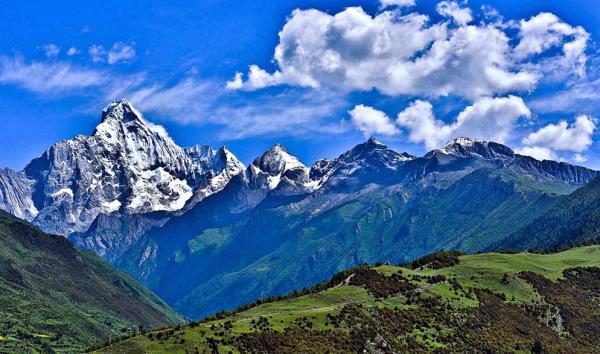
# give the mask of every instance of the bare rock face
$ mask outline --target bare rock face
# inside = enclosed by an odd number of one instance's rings
[[[29,221],[33,220],[38,213],[38,209],[34,206],[32,198],[32,188],[33,182],[27,178],[23,172],[18,172],[8,169],[0,169],[0,208],[22,219]]]
[[[113,262],[124,253],[146,232],[153,227],[159,227],[169,220],[169,215],[165,213],[127,214],[116,212],[108,214],[99,214],[95,220],[85,232],[76,232],[69,235],[69,239],[77,245],[86,249],[94,250],[100,256],[109,262]]]

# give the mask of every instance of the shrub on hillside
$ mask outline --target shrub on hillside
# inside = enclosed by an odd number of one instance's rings
[[[450,251],[443,250],[427,255],[416,260],[411,263],[410,268],[415,269],[423,266],[427,266],[433,269],[438,269],[446,267],[450,267],[459,264],[459,257],[465,254],[460,251],[454,250]]]

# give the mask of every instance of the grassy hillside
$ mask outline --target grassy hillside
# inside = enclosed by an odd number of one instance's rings
[[[548,255],[528,254],[486,254],[459,256],[452,253],[442,253],[405,267],[385,265],[374,267],[358,267],[338,274],[330,281],[322,284],[300,296],[293,295],[273,302],[258,302],[241,310],[223,314],[203,322],[148,332],[99,349],[96,353],[162,353],[243,352],[268,353],[437,352],[461,353],[466,352],[525,353],[560,352],[598,352],[600,348],[599,298],[600,292],[600,246],[588,246]]]
[[[0,210],[0,304],[0,352],[36,353],[59,352],[73,353],[112,337],[143,327],[154,327],[181,322],[182,318],[155,295],[128,276],[116,270],[91,253],[78,251],[63,237],[44,234],[31,225]]]

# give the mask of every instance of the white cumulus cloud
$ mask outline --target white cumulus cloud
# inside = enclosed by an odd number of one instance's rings
[[[435,118],[432,105],[428,102],[418,100],[409,105],[406,109],[398,114],[397,124],[408,131],[410,141],[416,143],[424,143],[429,150],[439,147],[447,141],[455,137],[463,136],[503,143],[507,141],[511,134],[515,129],[519,118],[529,117],[531,112],[520,97],[512,96],[497,98],[483,98],[476,101],[461,112],[454,122],[448,123]]]
[[[457,24],[462,25],[466,25],[473,20],[471,9],[465,7],[461,7],[456,1],[442,1],[436,6],[436,10],[440,15],[452,18]]]
[[[237,90],[242,88],[243,86],[243,77],[242,79],[243,74],[239,72],[235,74],[234,78],[226,83],[226,88],[229,90]]]
[[[553,47],[561,46],[564,54],[563,58],[566,65],[570,66],[574,72],[581,76],[585,76],[585,66],[587,59],[585,52],[590,35],[584,28],[580,26],[574,27],[562,21],[555,15],[551,13],[544,12],[525,20],[520,21],[518,38],[519,42],[514,49],[514,54],[517,59],[522,59],[539,54]]]
[[[569,125],[566,121],[562,120],[555,124],[549,124],[541,128],[537,131],[529,134],[523,140],[524,145],[542,147],[554,150],[580,153],[588,149],[593,142],[592,137],[596,127],[595,119],[585,115],[581,115],[576,118],[575,122]]]
[[[495,98],[482,98],[466,108],[459,114],[455,125],[456,131],[455,136],[466,136],[498,142],[502,143],[506,142],[515,128],[519,118],[527,118],[531,116],[531,112],[521,97],[512,96]]]
[[[526,146],[521,148],[515,149],[516,153],[521,155],[530,156],[540,161],[545,160],[559,160],[555,152],[549,148],[536,146]]]
[[[418,95],[436,97],[453,95],[473,100],[487,96],[494,96],[517,92],[526,92],[534,89],[545,72],[537,65],[543,53],[547,58],[564,57],[573,62],[573,70],[580,74],[585,66],[586,33],[582,28],[569,26],[553,15],[553,20],[542,28],[554,28],[549,31],[534,30],[533,22],[539,21],[536,17],[520,23],[518,32],[513,30],[497,16],[489,23],[474,24],[470,9],[453,1],[443,1],[436,6],[440,13],[453,19],[455,26],[446,21],[435,23],[427,16],[415,12],[404,14],[394,9],[371,15],[359,7],[351,7],[333,15],[314,9],[293,11],[280,33],[273,59],[277,69],[271,72],[256,65],[250,65],[247,74],[238,73],[226,86],[230,89],[255,90],[270,86],[287,85],[317,88],[331,87],[344,91],[368,91],[375,89],[386,95]],[[557,45],[562,45],[564,54],[556,54],[549,50]]]
[[[350,114],[352,123],[367,136],[378,134],[379,135],[396,135],[399,131],[389,117],[383,112],[368,106],[362,105],[357,105],[348,113]]]
[[[449,140],[454,130],[452,126],[448,125],[444,122],[435,118],[432,105],[427,101],[417,100],[412,103],[404,110],[397,115],[397,124],[401,127],[405,128],[408,132],[409,141],[415,143],[424,143],[427,149],[435,149],[442,143]]]

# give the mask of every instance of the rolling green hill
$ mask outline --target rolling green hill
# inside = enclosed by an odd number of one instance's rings
[[[182,318],[160,299],[129,276],[116,270],[90,252],[80,252],[64,237],[45,234],[33,226],[0,210],[0,304],[0,352],[22,353],[51,352],[73,353],[112,337],[143,327],[155,327],[182,322]]]
[[[339,273],[330,280],[304,292],[247,305],[236,311],[219,314],[202,322],[147,332],[98,349],[96,353],[201,353],[205,352],[284,353],[348,353],[437,352],[441,353],[488,352],[500,353],[595,352],[600,351],[600,329],[598,300],[600,296],[600,246],[587,246],[549,255],[529,254],[501,254],[495,253],[459,256],[451,252],[439,253],[404,267],[385,265],[374,267],[361,266]]]

